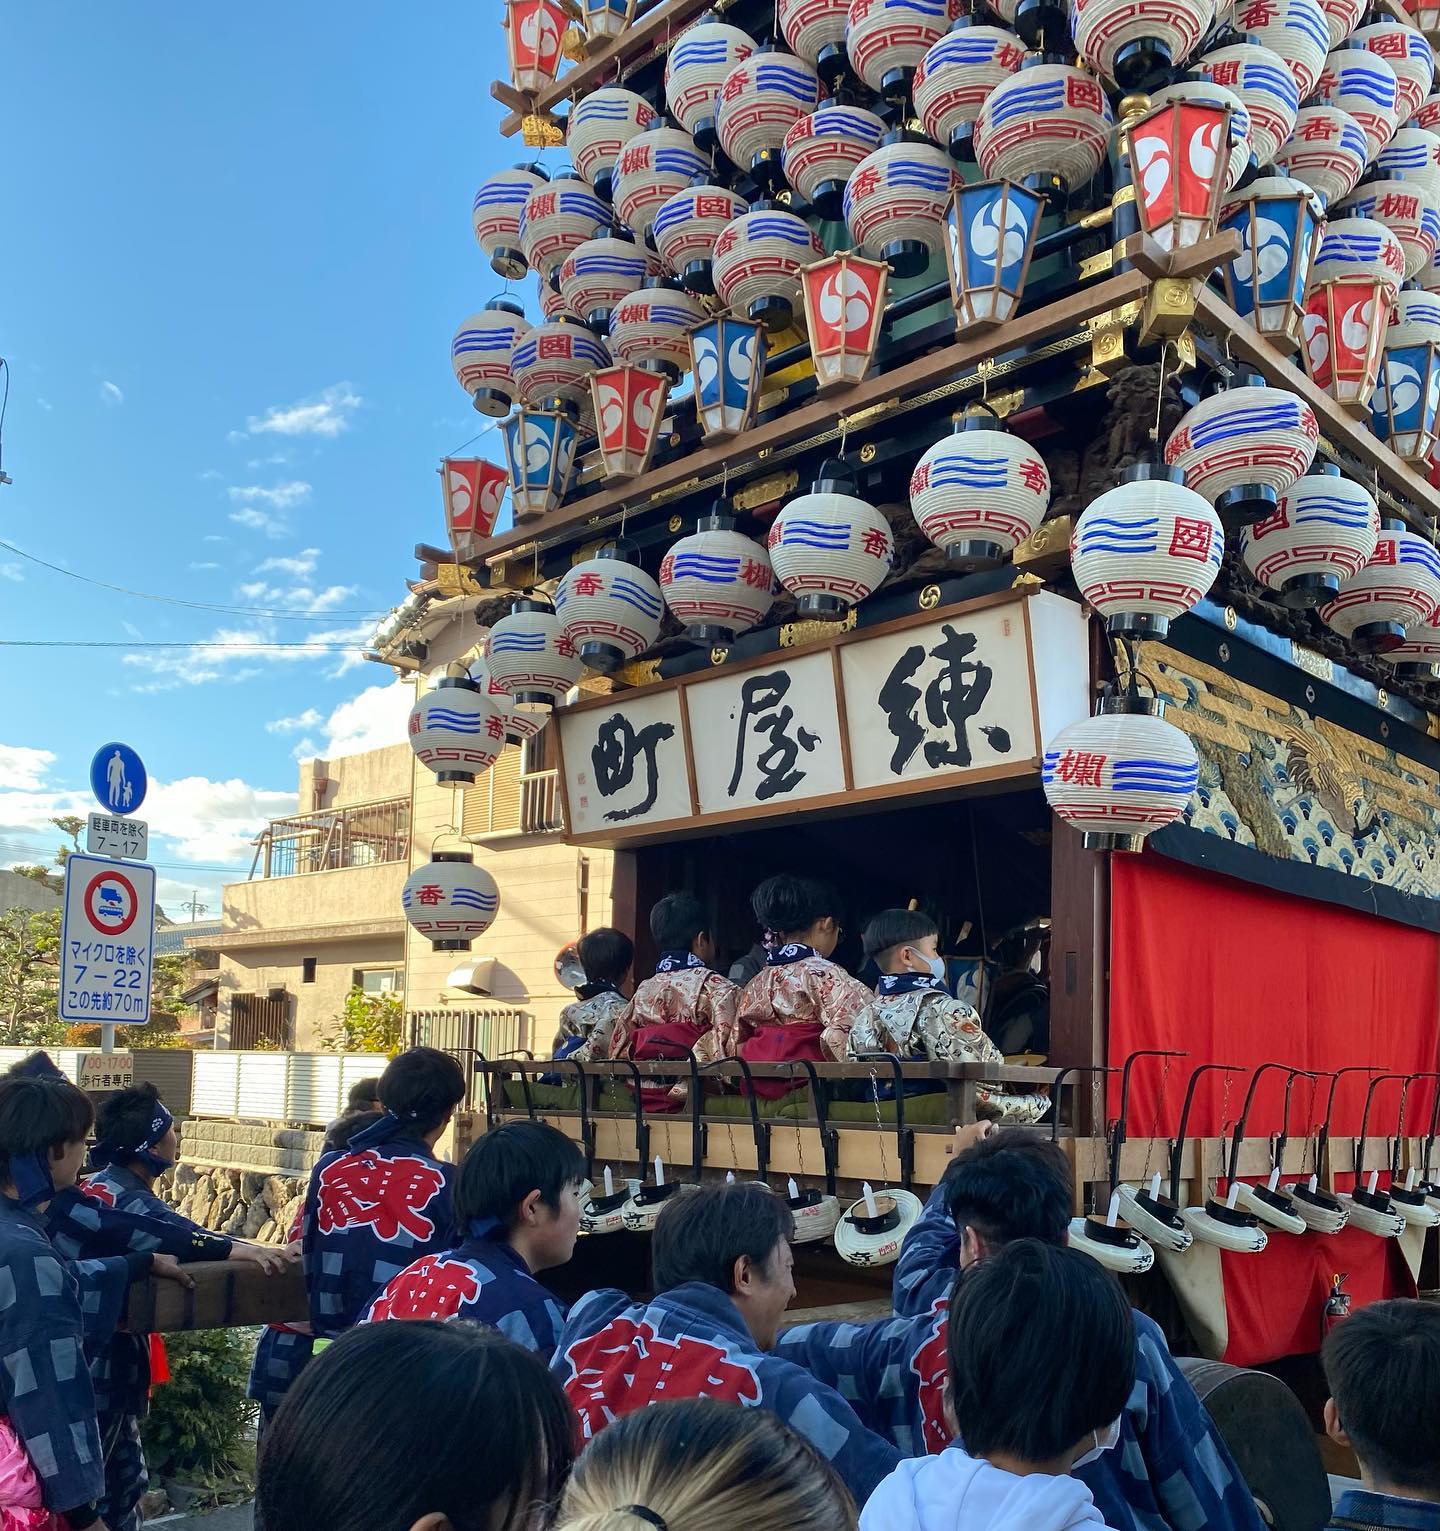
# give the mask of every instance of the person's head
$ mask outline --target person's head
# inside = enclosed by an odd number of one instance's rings
[[[947,1210],[962,1232],[960,1264],[962,1270],[1019,1238],[1035,1238],[1058,1246],[1066,1243],[1073,1210],[1073,1178],[1070,1165],[1059,1145],[1040,1133],[1013,1128],[996,1131],[955,1158],[943,1178]]]
[[[131,1167],[143,1175],[153,1177],[163,1173],[178,1161],[180,1142],[178,1128],[154,1085],[145,1081],[106,1097],[98,1107],[95,1117],[96,1145],[93,1156],[96,1165],[111,1163]]]
[[[385,1111],[397,1117],[418,1137],[433,1143],[443,1131],[457,1106],[466,1098],[466,1080],[460,1064],[447,1053],[428,1047],[413,1047],[392,1060],[380,1078],[378,1086],[379,1100]]]
[[[601,927],[582,936],[576,946],[576,952],[588,983],[606,982],[619,986],[629,972],[633,959],[633,944],[630,938],[621,931],[608,927]]]
[[[358,1081],[351,1087],[347,1097],[347,1113],[370,1112],[380,1110],[380,1102],[378,1090],[380,1081],[379,1076],[368,1076]]]
[[[793,1257],[789,1242],[794,1230],[793,1214],[783,1200],[759,1184],[739,1182],[708,1185],[679,1194],[660,1211],[652,1238],[652,1275],[655,1291],[664,1292],[688,1282],[702,1282],[730,1295],[760,1349],[769,1349],[775,1342],[781,1317],[794,1296]]]
[[[95,1118],[89,1098],[69,1081],[20,1076],[0,1080],[0,1182],[22,1200],[38,1206],[50,1200],[54,1192],[74,1186],[84,1161],[87,1136]]]
[[[896,908],[883,911],[871,919],[864,932],[863,945],[865,956],[873,961],[882,973],[893,974],[911,972],[944,978],[944,963],[938,952],[938,926],[932,918],[917,911]]]
[[[718,1526],[744,1527],[744,1531],[856,1531],[856,1509],[842,1481],[811,1445],[770,1413],[707,1398],[662,1403],[628,1414],[607,1427],[588,1446],[577,1461],[562,1500],[554,1531],[653,1531],[657,1516],[669,1531],[709,1531]]]
[[[1332,1329],[1323,1346],[1322,1362],[1331,1395],[1324,1408],[1326,1431],[1335,1442],[1353,1447],[1367,1488],[1413,1498],[1440,1502],[1440,1306],[1415,1300],[1398,1299],[1377,1302],[1355,1312]]]
[[[682,891],[663,896],[653,907],[650,916],[650,927],[652,936],[660,952],[691,952],[707,963],[714,961],[716,949],[702,904],[693,894]]]
[[[348,1111],[328,1126],[323,1142],[323,1151],[327,1153],[347,1148],[351,1138],[380,1120],[383,1114],[378,1108],[367,1107]]]
[[[54,1062],[48,1053],[43,1050],[38,1050],[29,1054],[6,1071],[6,1077],[21,1077],[47,1079],[54,1081],[66,1081],[68,1077]]]
[[[1011,1471],[1067,1472],[1079,1460],[1108,1443],[1134,1386],[1136,1341],[1132,1311],[1115,1277],[1083,1252],[1024,1237],[997,1251],[958,1285],[950,1303],[947,1336],[950,1422],[967,1452]]]
[[[457,1225],[470,1237],[500,1237],[517,1249],[533,1272],[566,1264],[572,1256],[580,1225],[579,1188],[584,1175],[584,1157],[575,1143],[558,1129],[542,1122],[516,1121],[485,1133],[469,1148],[460,1168],[453,1199]]]
[[[779,874],[761,883],[752,893],[752,908],[759,925],[785,940],[809,945],[822,956],[829,957],[834,951],[843,933],[843,907],[836,889],[824,881],[790,874]]]

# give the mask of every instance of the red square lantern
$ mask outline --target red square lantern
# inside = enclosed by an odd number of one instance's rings
[[[562,40],[574,13],[565,0],[507,0],[506,26],[512,83],[518,91],[531,96],[537,95],[556,80],[562,57]]]
[[[1162,105],[1127,128],[1129,156],[1141,228],[1165,251],[1174,251],[1194,244],[1215,232],[1230,161],[1230,110],[1223,104],[1179,99]]]
[[[508,477],[504,469],[479,458],[442,459],[440,470],[450,545],[458,563],[477,556],[480,544],[491,537],[508,485]]]
[[[1364,412],[1375,389],[1386,329],[1395,298],[1388,279],[1364,276],[1320,282],[1307,299],[1303,323],[1305,362],[1311,378],[1347,409]]]
[[[621,365],[593,372],[590,381],[598,444],[608,480],[629,480],[644,474],[649,468],[664,417],[671,382],[667,375],[634,365]]]
[[[873,362],[884,311],[890,269],[888,264],[843,251],[800,269],[812,358],[818,390],[854,384],[862,380]]]

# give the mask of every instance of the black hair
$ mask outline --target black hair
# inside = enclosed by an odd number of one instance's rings
[[[961,1439],[971,1457],[1005,1452],[1028,1464],[1049,1463],[1121,1417],[1134,1385],[1137,1343],[1132,1311],[1116,1278],[1085,1253],[1038,1239],[1022,1237],[965,1273],[950,1301],[947,1344],[952,1404]]]
[[[1018,1239],[1035,1238],[1054,1244],[1065,1244],[1073,1211],[1073,1173],[1061,1146],[1040,1133],[1014,1128],[998,1130],[956,1157],[945,1173],[942,1183],[948,1212],[959,1227],[970,1226],[993,1249]]]
[[[576,946],[576,952],[588,982],[607,981],[618,985],[631,967],[634,951],[632,940],[621,931],[608,927],[600,927],[581,937]]]
[[[651,934],[661,952],[689,950],[697,936],[707,931],[709,924],[705,909],[698,898],[689,892],[679,891],[661,898],[652,908],[649,919]]]
[[[141,1082],[104,1098],[95,1112],[96,1138],[110,1140],[121,1148],[137,1148],[147,1136],[156,1114],[156,1108],[161,1102],[159,1091],[153,1083]]]
[[[460,1064],[450,1055],[433,1047],[410,1048],[391,1061],[380,1078],[378,1086],[379,1099],[385,1110],[412,1124],[419,1135],[425,1135],[442,1125],[466,1096],[466,1079]]]
[[[678,1194],[661,1209],[652,1237],[652,1278],[655,1291],[663,1292],[687,1282],[703,1282],[729,1295],[733,1290],[734,1264],[743,1255],[764,1272],[778,1246],[793,1236],[794,1218],[784,1200],[759,1184],[739,1182],[707,1185]]]
[[[32,1155],[44,1155],[87,1137],[95,1117],[89,1098],[71,1082],[40,1077],[12,1076],[0,1081],[0,1178],[10,1179],[10,1159]]]
[[[347,1098],[347,1112],[373,1111],[379,1099],[378,1090],[380,1081],[379,1076],[368,1076],[359,1080],[350,1088]]]
[[[751,901],[754,914],[761,927],[778,935],[784,935],[804,931],[826,916],[832,916],[838,924],[843,921],[844,908],[838,892],[829,882],[791,874],[779,874],[764,881],[753,891]]]
[[[1336,1326],[1325,1340],[1321,1361],[1340,1421],[1361,1463],[1379,1483],[1396,1491],[1417,1490],[1429,1499],[1440,1495],[1440,1306],[1418,1300],[1394,1299],[1371,1303]]]
[[[891,951],[902,945],[913,944],[939,934],[939,927],[932,918],[918,911],[895,908],[882,911],[869,921],[863,935],[863,948],[865,956],[879,963]]]
[[[54,1062],[48,1053],[42,1049],[29,1054],[6,1071],[6,1077],[21,1077],[45,1079],[56,1081],[68,1081],[68,1077]]]
[[[572,1462],[574,1418],[560,1385],[538,1356],[479,1324],[412,1321],[362,1325],[343,1335],[309,1365],[290,1389],[265,1436],[258,1466],[258,1523],[268,1531],[310,1531],[319,1526],[345,1527],[345,1531],[396,1531],[431,1513],[445,1515],[456,1531],[520,1531],[531,1524],[536,1506],[553,1504]]]
[[[373,1107],[348,1111],[328,1126],[323,1142],[323,1151],[328,1153],[346,1148],[351,1138],[379,1120],[383,1113]]]
[[[544,1122],[516,1121],[501,1126],[479,1137],[465,1155],[459,1171],[453,1199],[456,1222],[463,1231],[475,1219],[494,1217],[508,1227],[515,1222],[518,1205],[533,1191],[539,1190],[541,1202],[555,1212],[566,1187],[582,1181],[586,1164],[580,1148],[560,1130]]]

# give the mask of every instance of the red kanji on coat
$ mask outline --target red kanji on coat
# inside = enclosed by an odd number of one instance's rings
[[[79,1184],[79,1188],[84,1195],[112,1209],[116,1207],[117,1201],[114,1191],[99,1178],[95,1177],[83,1180]]]
[[[393,1319],[448,1319],[454,1317],[466,1303],[473,1302],[480,1293],[480,1282],[472,1267],[465,1261],[453,1260],[444,1255],[433,1255],[420,1260],[392,1280],[376,1300],[369,1315],[371,1322]]]
[[[317,1190],[316,1215],[321,1234],[361,1227],[371,1228],[382,1241],[393,1242],[403,1234],[418,1242],[426,1242],[435,1235],[435,1223],[422,1213],[444,1188],[444,1176],[439,1167],[421,1159],[406,1157],[385,1159],[372,1152],[347,1153],[321,1169]]]
[[[934,1304],[932,1311],[935,1321],[927,1338],[911,1359],[910,1369],[920,1380],[918,1399],[921,1413],[924,1444],[929,1454],[938,1454],[950,1445],[953,1438],[945,1416],[944,1401],[948,1372],[947,1330],[948,1324],[948,1299],[941,1299]]]

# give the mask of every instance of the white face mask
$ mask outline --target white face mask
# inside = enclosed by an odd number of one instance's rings
[[[925,964],[929,971],[930,975],[942,983],[946,982],[946,966],[945,959],[940,956],[929,957],[917,948],[910,948],[912,955]]]
[[[1071,1472],[1096,1461],[1120,1442],[1121,1424],[1118,1418],[1102,1432],[1092,1432],[1095,1445],[1072,1463]]]

